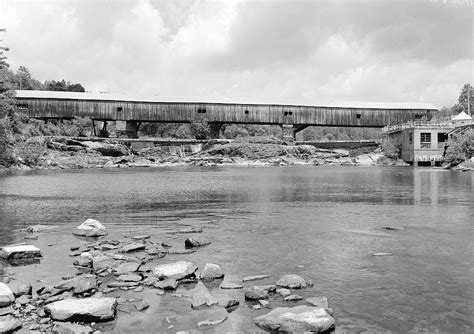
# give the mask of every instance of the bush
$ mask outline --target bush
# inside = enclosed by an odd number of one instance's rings
[[[460,136],[456,136],[448,141],[448,148],[445,155],[445,161],[454,165],[456,165],[466,160],[471,158],[474,154],[474,130],[471,130]]]

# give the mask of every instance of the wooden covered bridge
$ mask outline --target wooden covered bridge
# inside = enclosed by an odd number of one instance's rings
[[[283,129],[284,137],[289,140],[293,139],[297,132],[309,126],[372,127],[381,127],[422,119],[429,120],[437,109],[432,104],[424,103],[350,103],[326,104],[313,106],[297,105],[261,104],[222,102],[198,102],[169,100],[165,101],[158,98],[142,98],[102,93],[87,93],[21,90],[16,90],[17,107],[30,117],[38,119],[70,119],[76,117],[88,117],[94,121],[116,121],[117,132],[121,135],[132,137],[137,137],[137,132],[142,122],[187,123],[205,118],[211,127],[211,136],[217,139],[222,124],[253,124],[280,125]]]

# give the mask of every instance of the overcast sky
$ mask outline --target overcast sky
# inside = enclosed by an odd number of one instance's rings
[[[304,104],[316,104],[323,101],[433,102],[437,107],[455,103],[463,83],[473,82],[473,8],[471,0],[422,0],[400,1],[376,0],[294,1],[229,1],[179,0],[91,1],[87,0],[27,1],[0,0],[0,27],[7,28],[3,44],[11,48],[8,55],[12,69],[24,64],[39,81],[64,79],[80,83],[89,91],[193,98],[212,101],[235,99],[241,101]]]

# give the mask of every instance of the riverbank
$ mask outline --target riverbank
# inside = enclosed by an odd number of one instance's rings
[[[276,166],[309,165],[379,166],[383,165],[396,166],[408,166],[404,161],[386,158],[380,150],[372,147],[365,147],[347,150],[343,149],[328,149],[318,148],[311,145],[296,145],[292,146],[275,139],[246,139],[231,141],[217,141],[197,143],[161,143],[157,145],[153,143],[133,142],[126,143],[116,139],[110,139],[102,141],[94,141],[89,138],[43,137],[34,137],[26,142],[21,152],[18,152],[17,164],[11,168],[15,170],[46,169],[116,168],[138,167],[149,168],[185,165],[192,166],[237,166],[260,167]]]

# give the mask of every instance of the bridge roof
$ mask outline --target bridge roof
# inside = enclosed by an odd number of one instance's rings
[[[192,99],[186,98],[167,98],[156,96],[138,96],[104,93],[92,93],[74,92],[52,91],[26,90],[16,90],[16,98],[48,99],[69,100],[96,101],[110,101],[133,102],[170,103],[182,103],[225,104],[265,105],[275,105],[300,106],[297,104],[261,103],[244,102],[229,99],[225,100],[208,102],[200,100],[197,98]],[[409,109],[432,110],[438,110],[432,103],[408,102],[325,102],[314,106],[321,107],[344,108],[369,109]]]

